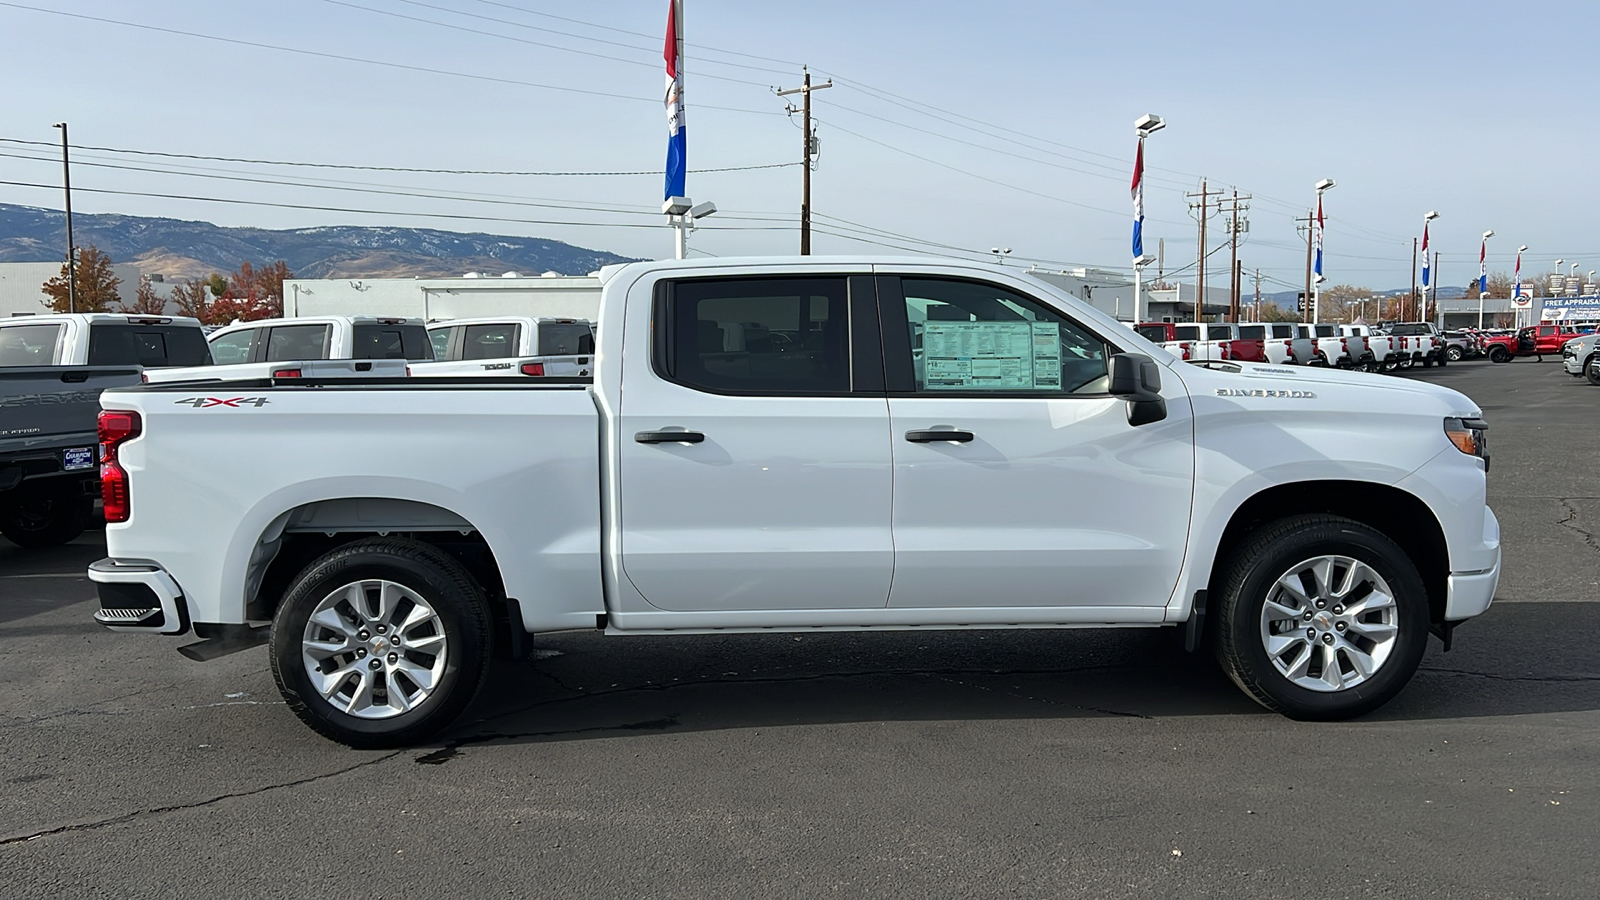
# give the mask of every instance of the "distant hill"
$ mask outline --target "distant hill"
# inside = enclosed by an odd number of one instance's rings
[[[78,245],[92,244],[108,253],[115,262],[136,265],[143,274],[162,273],[170,278],[202,277],[212,272],[230,273],[245,259],[258,264],[283,259],[298,277],[370,277],[453,276],[472,271],[583,274],[630,258],[546,239],[397,227],[330,226],[283,230],[218,226],[207,222],[113,214],[74,214],[74,234]],[[0,262],[43,262],[63,259],[64,214],[56,210],[0,204]]]

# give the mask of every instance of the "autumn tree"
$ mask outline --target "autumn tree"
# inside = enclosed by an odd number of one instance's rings
[[[283,313],[283,282],[293,277],[284,261],[280,260],[272,264],[258,268],[248,261],[243,261],[231,277],[213,276],[209,287],[215,298],[209,302],[206,321],[210,324],[225,324],[237,321],[252,321],[265,318],[281,317]]]
[[[191,317],[207,322],[209,302],[207,284],[203,279],[193,278],[177,285],[172,289],[171,298],[179,315]]]
[[[155,291],[150,277],[146,275],[140,277],[135,300],[132,304],[122,303],[121,311],[133,314],[148,315],[159,315],[165,313],[165,302]]]
[[[120,304],[117,289],[122,281],[114,275],[110,257],[91,244],[75,250],[76,263],[71,279],[76,289],[75,304],[69,286],[69,266],[64,262],[60,274],[43,284],[42,291],[50,298],[41,302],[56,312],[107,312],[113,303]]]

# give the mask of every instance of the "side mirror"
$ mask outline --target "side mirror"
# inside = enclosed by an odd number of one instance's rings
[[[1166,404],[1159,392],[1161,387],[1160,366],[1144,354],[1120,353],[1112,356],[1109,361],[1108,393],[1129,401],[1127,411],[1129,423],[1135,427],[1163,420],[1167,414]]]

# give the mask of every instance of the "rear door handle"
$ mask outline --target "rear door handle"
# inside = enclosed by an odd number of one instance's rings
[[[905,439],[910,442],[923,443],[947,441],[952,442],[969,442],[975,440],[975,435],[971,431],[951,430],[913,430],[905,433]]]
[[[641,431],[634,434],[634,440],[639,443],[647,444],[670,443],[676,442],[687,443],[699,443],[705,441],[705,435],[699,432],[691,431]]]

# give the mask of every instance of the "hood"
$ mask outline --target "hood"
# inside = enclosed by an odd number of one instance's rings
[[[1248,390],[1324,390],[1323,396],[1339,405],[1368,403],[1375,404],[1402,402],[1403,397],[1429,398],[1443,410],[1442,415],[1477,417],[1482,414],[1478,405],[1461,392],[1432,383],[1393,376],[1323,367],[1274,365],[1259,363],[1228,363],[1201,365],[1179,363],[1171,368],[1192,392],[1210,393],[1217,390],[1239,389]]]

